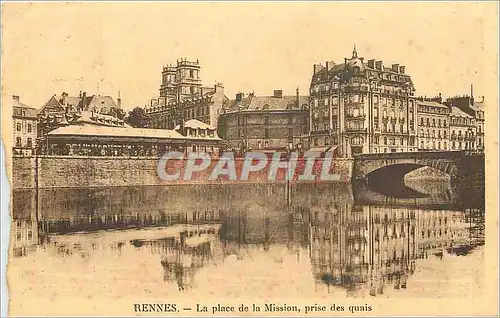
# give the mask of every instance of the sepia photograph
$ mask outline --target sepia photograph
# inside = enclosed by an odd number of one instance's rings
[[[445,315],[498,316],[498,2],[471,2],[334,2],[6,2],[2,2],[2,142],[6,175],[1,197],[11,201],[2,212],[4,258],[2,316],[434,316]]]

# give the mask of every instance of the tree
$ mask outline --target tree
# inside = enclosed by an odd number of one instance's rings
[[[147,114],[143,108],[139,107],[135,107],[134,109],[130,111],[128,115],[125,119],[125,122],[129,125],[136,128],[146,128],[151,127],[152,121],[151,123],[151,119]]]
[[[123,109],[116,107],[112,107],[109,112],[109,114],[116,117],[121,120],[124,120],[127,114],[126,113]]]

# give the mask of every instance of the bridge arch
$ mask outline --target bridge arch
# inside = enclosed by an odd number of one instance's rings
[[[458,166],[463,154],[459,152],[435,152],[425,153],[414,152],[412,153],[395,153],[373,154],[365,154],[356,156],[355,161],[353,175],[353,179],[377,179],[386,178],[387,181],[392,180],[400,180],[408,173],[419,168],[427,166],[441,171],[449,175],[452,179],[457,177],[458,173]]]

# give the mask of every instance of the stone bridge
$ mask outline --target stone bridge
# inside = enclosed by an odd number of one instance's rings
[[[431,151],[427,152],[400,152],[388,153],[362,154],[355,156],[353,175],[353,179],[357,180],[380,181],[402,181],[405,175],[411,171],[426,166],[431,167],[441,171],[449,175],[452,180],[471,181],[484,180],[484,154],[473,153],[462,151]]]

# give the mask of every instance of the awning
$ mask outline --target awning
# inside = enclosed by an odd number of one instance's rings
[[[308,150],[309,151],[326,152],[333,152],[339,147],[337,146],[327,146],[323,147],[313,147]]]

